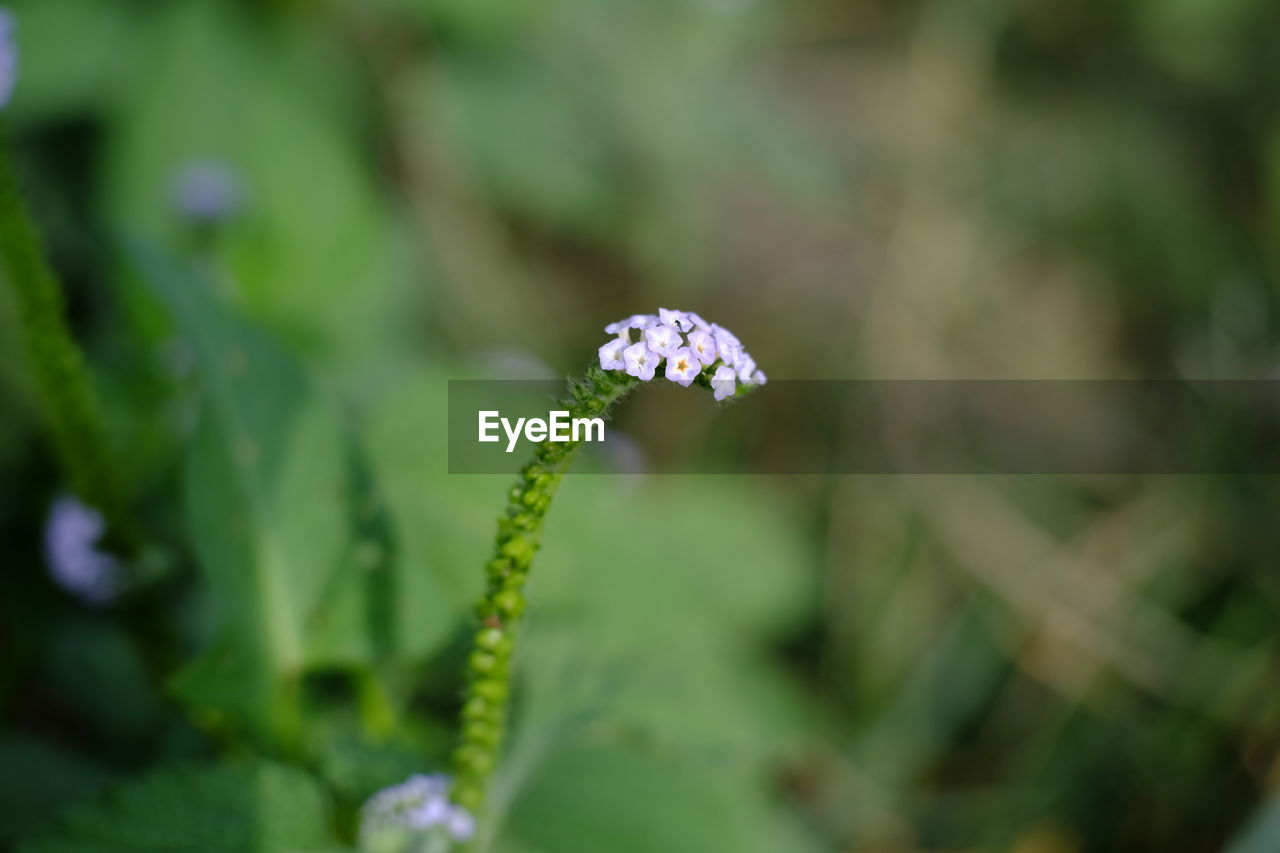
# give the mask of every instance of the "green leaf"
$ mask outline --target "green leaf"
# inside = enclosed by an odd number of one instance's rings
[[[8,768],[22,768],[22,772],[0,773],[0,843],[14,840],[29,832],[55,810],[75,802],[98,791],[111,778],[107,772],[74,755],[43,741],[18,735],[0,738],[0,766]]]
[[[787,524],[788,516],[770,504],[770,491],[750,479],[730,482],[720,478],[664,476],[632,489],[628,481],[613,477],[569,476],[558,495],[544,538],[543,571],[535,573],[531,593],[557,607],[571,607],[583,617],[599,623],[606,635],[625,638],[631,645],[663,641],[652,632],[655,615],[663,615],[664,633],[679,632],[681,639],[719,632],[759,640],[793,627],[805,615],[815,580],[800,567],[814,564],[797,532]],[[678,543],[679,559],[662,559],[663,543]],[[645,406],[642,394],[627,405]]]
[[[72,809],[54,830],[19,847],[20,853],[104,853],[108,851],[184,851],[188,853],[238,851],[268,853],[272,851],[315,851],[339,847],[329,797],[311,777],[294,768],[268,761],[222,765],[208,765],[162,771],[125,785],[92,804]]]
[[[368,416],[368,443],[370,458],[397,523],[404,570],[399,576],[395,609],[405,623],[405,645],[421,653],[439,647],[447,638],[449,630],[460,624],[484,588],[484,562],[488,559],[495,531],[495,520],[514,475],[510,476],[452,476],[447,473],[448,374],[440,370],[416,370],[394,377],[395,394],[384,395]],[[421,618],[429,610],[431,619]]]
[[[103,108],[131,71],[137,58],[135,52],[124,48],[125,43],[146,25],[121,4],[99,2],[95,0],[24,0],[10,5],[17,21],[17,42],[20,55],[20,68],[12,109],[17,118],[47,120],[64,117],[82,110]],[[68,44],[75,44],[78,49],[66,50]]]
[[[521,823],[522,802],[547,796],[540,788],[563,781],[562,761],[573,761],[581,786],[621,801],[587,805],[560,819],[566,837],[553,843],[532,823],[536,850],[579,850],[567,838],[603,840],[593,809],[601,808],[622,826],[648,819],[667,825],[669,809],[680,828],[656,836],[618,831],[635,850],[804,850],[775,839],[796,833],[784,811],[768,804],[766,776],[794,738],[815,725],[797,689],[770,655],[769,644],[798,621],[813,590],[800,537],[748,481],[667,477],[639,486],[613,477],[569,476],[561,487],[530,582],[531,617],[523,641],[515,739],[495,789],[495,800],[512,803],[511,833],[528,845]],[[630,783],[649,774],[651,790],[631,790]],[[581,754],[585,742],[604,753],[587,761]],[[652,803],[652,814],[635,804]]]
[[[500,853],[592,853],[606,849],[613,853],[695,853],[718,851],[773,853],[811,850],[817,847],[786,820],[780,806],[761,793],[757,781],[743,774],[741,768],[697,756],[678,756],[658,750],[584,743],[559,753],[546,763],[515,803],[496,849]]]
[[[48,619],[48,637],[42,649],[44,665],[42,676],[46,689],[55,691],[60,701],[75,711],[80,726],[120,745],[135,743],[153,737],[162,715],[158,694],[150,682],[137,642],[117,623],[73,612]]]
[[[303,370],[267,337],[223,308],[203,278],[140,246],[133,251],[144,278],[170,310],[193,353],[201,389],[201,414],[188,453],[185,494],[187,525],[212,600],[218,631],[212,649],[178,676],[174,684],[181,696],[201,710],[228,714],[259,729],[285,734],[294,726],[292,698],[298,677],[310,667],[358,665],[385,657],[397,647],[400,623],[390,609],[395,583],[390,524],[370,478],[344,430],[335,405],[313,387]]]
[[[466,154],[489,195],[535,220],[600,232],[617,217],[619,200],[609,182],[608,140],[594,132],[592,115],[573,100],[573,89],[542,65],[526,61],[516,52],[502,64],[455,61],[441,66],[432,93],[437,121],[444,121],[457,147]]]
[[[211,250],[233,273],[233,288],[245,311],[309,352],[358,358],[385,345],[408,314],[402,307],[411,282],[406,270],[412,247],[380,192],[356,110],[367,105],[355,97],[341,59],[347,47],[330,42],[337,32],[325,27],[260,27],[255,11],[228,4],[200,0],[157,7],[139,51],[147,54],[146,70],[126,92],[108,127],[103,201],[113,222],[167,246],[190,236],[169,199],[177,171],[196,158],[224,162],[242,178],[245,205],[219,232]]]

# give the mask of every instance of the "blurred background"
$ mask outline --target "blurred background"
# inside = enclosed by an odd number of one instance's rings
[[[807,0],[379,0],[375,2],[16,1],[18,85],[5,116],[16,171],[63,287],[143,548],[128,558],[100,555],[73,532],[93,528],[49,449],[9,289],[0,291],[0,842],[29,850],[339,850],[354,844],[358,805],[376,789],[446,765],[475,597],[509,478],[445,474],[446,380],[575,375],[594,359],[606,322],[661,306],[695,311],[734,330],[772,379],[1269,378],[1276,375],[1280,287],[1280,6],[1265,0]],[[619,417],[632,442],[582,462],[610,475],[566,479],[532,580],[511,752],[498,780],[493,850],[527,853],[718,851],[998,851],[1005,853],[1280,851],[1278,483],[1271,477],[644,477],[645,461],[697,447],[716,412],[704,395],[634,395]],[[783,447],[802,413],[770,408],[766,387],[738,418]]]

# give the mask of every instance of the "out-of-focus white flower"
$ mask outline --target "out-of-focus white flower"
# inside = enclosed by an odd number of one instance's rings
[[[635,475],[645,474],[647,468],[645,452],[639,444],[629,436],[618,430],[611,430],[606,433],[605,440],[600,449],[606,463],[616,473]]]
[[[482,351],[478,355],[478,362],[488,376],[496,379],[511,380],[555,380],[559,378],[559,374],[541,358],[532,352],[516,348],[500,348]]]
[[[171,199],[174,208],[179,215],[193,224],[206,225],[224,221],[235,215],[243,206],[246,196],[241,175],[227,163],[212,159],[196,159],[184,163],[174,173],[171,189]]]
[[[474,819],[470,813],[458,807],[454,807],[450,813],[445,819],[444,824],[451,836],[457,840],[466,840],[473,836],[475,828]]]
[[[73,496],[65,495],[56,499],[52,506],[46,523],[44,540],[46,560],[51,577],[61,587],[87,603],[97,605],[107,604],[119,594],[123,577],[123,568],[115,558],[99,550],[96,544],[106,529],[102,515]]]
[[[448,842],[469,840],[475,832],[474,818],[466,809],[450,802],[448,798],[449,780],[447,776],[416,774],[404,782],[381,790],[366,802],[361,811],[360,840],[361,849],[367,853],[402,853],[422,849],[446,849]]]
[[[13,14],[6,9],[0,8],[0,108],[4,107],[9,101],[16,86],[18,71],[18,49],[16,41],[16,24]]]

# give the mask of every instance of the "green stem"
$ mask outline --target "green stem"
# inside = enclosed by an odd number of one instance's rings
[[[505,737],[510,694],[511,662],[519,620],[525,608],[524,588],[530,566],[540,545],[540,530],[560,481],[577,452],[580,442],[544,442],[537,447],[533,461],[522,469],[520,478],[510,491],[507,509],[499,520],[495,554],[487,564],[488,585],[477,606],[478,626],[467,663],[467,683],[461,715],[461,739],[453,757],[454,773],[452,799],[478,816],[484,804],[489,779],[497,764]],[[609,410],[640,382],[634,377],[592,366],[585,379],[571,383],[571,398],[561,404],[575,417],[607,417]]]
[[[0,263],[15,297],[22,343],[57,455],[77,496],[102,511],[109,525],[105,545],[116,552],[128,554],[135,551],[139,538],[127,515],[121,489],[108,453],[106,434],[94,402],[82,356],[66,325],[63,295],[45,259],[42,245],[20,194],[9,157],[6,129],[0,124]]]

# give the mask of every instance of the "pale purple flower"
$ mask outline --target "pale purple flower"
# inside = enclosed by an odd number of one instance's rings
[[[734,347],[740,347],[742,342],[731,332],[727,329],[714,323],[710,325],[711,330],[718,340],[725,342]]]
[[[370,798],[361,809],[360,844],[365,849],[399,848],[408,846],[408,837],[448,839],[466,842],[475,832],[474,818],[466,809],[448,801],[449,778],[440,774],[428,775],[417,774],[400,784],[383,789]],[[402,843],[395,845],[397,837]]]
[[[643,330],[658,323],[658,319],[653,315],[635,314],[623,320],[612,323],[605,327],[605,332],[609,334],[615,334],[622,335],[632,328]]]
[[[667,325],[657,325],[644,330],[645,339],[650,349],[659,354],[665,356],[683,345],[680,333],[672,327]]]
[[[718,350],[715,338],[709,333],[701,329],[697,329],[688,335],[688,342],[689,348],[697,359],[703,365],[709,365],[717,359]]]
[[[427,829],[446,822],[451,816],[452,808],[443,795],[432,795],[407,811],[406,816],[409,823],[412,827],[419,829]]]
[[[714,393],[714,399],[718,401],[733,396],[736,390],[736,374],[733,368],[726,365],[722,365],[717,368],[710,382]]]
[[[766,380],[765,374],[758,370],[753,358],[744,350],[740,350],[738,359],[733,365],[739,380],[745,384],[764,384]]]
[[[641,341],[627,347],[623,352],[626,373],[644,381],[652,380],[661,357],[656,353],[651,351],[646,343]]]
[[[5,9],[0,8],[0,108],[5,107],[11,98],[16,85],[18,73],[18,47],[16,41],[16,23],[12,13]]]
[[[661,308],[659,310],[659,316],[661,323],[673,327],[679,332],[686,333],[693,330],[695,326],[690,316],[686,312]]]
[[[101,514],[72,496],[61,496],[55,500],[46,523],[45,534],[45,552],[49,573],[57,584],[89,604],[100,605],[108,603],[118,595],[123,578],[123,570],[117,559],[97,549],[97,543],[105,530],[105,523]]]
[[[692,323],[695,328],[698,329],[710,332],[711,330],[711,326],[695,312],[686,312],[686,316]]]
[[[205,225],[224,221],[239,211],[245,199],[244,187],[239,173],[223,161],[211,159],[197,159],[186,162],[175,171],[171,189],[172,205],[180,216],[195,224]]]
[[[445,774],[413,774],[403,783],[382,790],[369,802],[382,805],[395,804],[410,805],[416,807],[426,800],[444,797],[448,794],[449,778]]]
[[[720,360],[724,363],[732,366],[738,363],[742,356],[742,351],[740,347],[729,344],[722,340],[717,339],[717,354]]]
[[[691,384],[701,371],[701,364],[689,348],[680,348],[667,355],[666,368],[666,378],[687,388]]]
[[[710,325],[717,344],[717,353],[720,359],[731,366],[740,358],[741,343],[738,338],[728,330],[715,324]]]
[[[443,823],[454,840],[463,841],[469,840],[474,835],[475,827],[474,817],[464,809],[455,806]]]
[[[560,374],[536,354],[516,348],[500,348],[481,352],[478,361],[487,375],[496,379],[513,380],[556,380]]]
[[[616,429],[607,432],[601,449],[604,458],[610,469],[617,473],[633,475],[643,474],[646,469],[645,450],[633,439]]]
[[[626,364],[622,354],[628,348],[628,341],[623,338],[615,338],[599,348],[599,360],[601,368],[607,370],[626,369]]]

